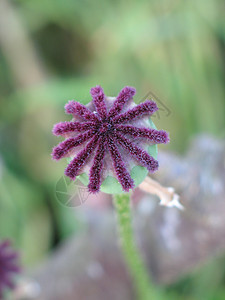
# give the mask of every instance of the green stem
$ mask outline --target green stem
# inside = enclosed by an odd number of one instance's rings
[[[133,283],[136,290],[138,300],[154,300],[157,298],[155,289],[151,283],[147,270],[137,248],[134,240],[134,236],[132,226],[132,222],[130,204],[130,199],[129,194],[120,194],[114,195],[114,204],[116,211],[119,230],[120,235],[122,244],[122,248],[123,252],[126,262],[128,268],[133,279]]]

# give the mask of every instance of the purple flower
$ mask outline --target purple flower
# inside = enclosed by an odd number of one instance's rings
[[[0,242],[0,299],[2,299],[3,295],[3,291],[5,288],[14,289],[13,276],[14,275],[20,271],[17,260],[18,256],[16,252],[11,249],[11,245],[10,241],[6,240],[2,242]]]
[[[65,107],[66,113],[74,115],[72,122],[64,122],[56,124],[53,129],[53,134],[67,138],[57,146],[53,148],[52,157],[56,160],[66,157],[72,156],[73,158],[65,170],[65,175],[74,180],[79,175],[84,171],[89,171],[89,192],[94,193],[98,192],[103,181],[109,173],[113,174],[118,180],[121,185],[123,190],[127,192],[134,187],[134,182],[130,174],[131,167],[133,162],[139,165],[146,167],[149,172],[153,172],[157,170],[158,166],[158,161],[151,156],[145,149],[147,145],[166,143],[170,140],[166,131],[150,128],[148,121],[149,117],[158,110],[156,103],[152,100],[148,100],[138,105],[134,104],[133,100],[136,90],[131,87],[124,87],[116,98],[110,97],[106,97],[101,86],[96,86],[90,90],[91,95],[93,100],[86,106],[74,101],[70,101]],[[91,160],[93,165],[88,164]]]

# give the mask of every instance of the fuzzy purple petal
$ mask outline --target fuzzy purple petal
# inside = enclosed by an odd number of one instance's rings
[[[3,291],[7,288],[13,289],[14,287],[13,278],[16,273],[20,272],[20,268],[18,264],[18,255],[11,247],[11,243],[7,240],[0,243],[0,299],[2,299]]]
[[[125,123],[131,121],[142,118],[145,116],[149,116],[151,115],[158,110],[158,108],[155,102],[151,100],[147,100],[146,102],[142,103],[127,111],[121,114],[116,116],[113,118],[113,122],[117,124]]]
[[[132,136],[133,137],[139,137],[144,138],[155,143],[156,144],[160,144],[164,143],[165,144],[169,142],[169,137],[167,132],[163,130],[159,130],[148,128],[141,128],[135,127],[131,125],[117,125],[116,128],[119,131],[123,134],[128,134]]]
[[[104,92],[101,86],[97,86],[92,88],[91,87],[90,93],[92,97],[96,110],[101,119],[104,120],[107,116],[107,111],[106,107],[105,98]]]
[[[96,115],[85,106],[82,104],[73,100],[70,100],[65,106],[65,110],[67,114],[71,114],[75,117],[76,115],[82,118],[86,121],[98,121],[98,119]]]
[[[112,160],[116,175],[124,191],[128,192],[130,189],[134,188],[134,184],[133,180],[130,175],[126,168],[119,151],[118,148],[115,143],[115,140],[108,136],[108,147]]]
[[[14,252],[9,252],[11,253],[8,253],[4,256],[11,261],[12,261],[18,258],[18,253]]]
[[[14,283],[10,277],[11,276],[6,276],[3,280],[4,285],[10,289],[14,289],[15,288],[15,284]]]
[[[116,140],[122,147],[128,151],[130,155],[136,159],[141,165],[147,168],[149,172],[153,172],[157,170],[158,168],[158,161],[156,160],[151,156],[144,150],[140,148],[133,143],[120,133],[116,132],[115,135]]]
[[[69,138],[62,142],[57,146],[53,148],[52,154],[52,158],[56,160],[58,160],[66,156],[73,148],[81,145],[89,139],[95,134],[95,131],[91,130],[81,134],[76,137]]]
[[[99,139],[98,135],[96,134],[88,143],[84,148],[84,149],[80,151],[76,157],[71,161],[65,170],[65,175],[69,177],[74,180],[79,173],[81,169],[86,163],[90,157],[92,153],[95,149]]]
[[[112,118],[114,117],[121,112],[125,104],[135,95],[136,91],[136,89],[132,87],[128,87],[128,86],[122,89],[116,99],[112,107],[109,112],[109,116]]]
[[[103,165],[103,161],[105,154],[107,145],[106,141],[104,137],[103,137],[99,139],[99,145],[94,158],[92,167],[91,167],[89,175],[89,184],[88,186],[89,192],[94,193],[99,192],[101,184],[101,176]]]
[[[7,267],[9,273],[10,272],[16,273],[20,272],[20,268],[18,266],[11,264],[10,263]]]
[[[55,125],[53,129],[53,134],[63,136],[67,139],[54,148],[52,153],[52,157],[57,160],[75,154],[74,147],[83,146],[77,155],[69,164],[65,171],[66,175],[73,179],[81,173],[83,167],[93,155],[94,158],[90,167],[88,188],[90,193],[95,193],[99,191],[103,177],[102,169],[105,155],[109,151],[116,176],[124,191],[128,191],[134,187],[134,183],[127,168],[129,164],[125,155],[121,157],[120,150],[125,149],[132,158],[136,160],[139,164],[145,167],[151,172],[155,171],[158,167],[158,162],[132,140],[136,138],[142,138],[141,142],[151,142],[151,144],[167,143],[169,139],[168,135],[165,131],[149,128],[150,126],[140,128],[131,125],[133,120],[141,119],[151,115],[158,110],[156,103],[150,99],[145,102],[129,109],[127,105],[132,99],[136,91],[133,87],[126,87],[122,89],[112,105],[111,100],[105,96],[101,86],[96,86],[91,89],[92,103],[87,107],[75,101],[70,101],[65,107],[66,113],[72,114],[75,120],[68,122],[63,122]],[[107,109],[108,105],[111,107],[108,113]]]
[[[85,123],[77,122],[60,122],[62,123],[55,124],[52,131],[54,135],[58,136],[68,134],[66,133],[75,132],[80,132],[85,131],[90,129],[94,129],[96,125],[95,124],[94,122],[83,122]]]
[[[6,249],[11,246],[11,244],[10,240],[5,240],[1,243],[0,244],[0,252],[4,251]]]

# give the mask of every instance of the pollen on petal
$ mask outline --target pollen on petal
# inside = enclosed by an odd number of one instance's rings
[[[124,191],[128,192],[128,191],[134,187],[134,182],[126,168],[119,151],[117,146],[116,146],[115,142],[112,138],[108,137],[108,146],[109,152],[110,152],[117,178],[121,185]]]
[[[153,172],[157,170],[158,168],[158,161],[156,160],[151,156],[144,150],[140,148],[133,143],[120,133],[116,133],[115,135],[116,139],[117,142],[125,149],[130,153],[130,155],[137,159],[141,165],[147,168],[149,172]]]
[[[144,138],[155,143],[155,144],[159,144],[163,143],[165,144],[169,142],[169,137],[167,132],[163,130],[159,130],[148,128],[140,128],[130,125],[120,125],[120,124],[116,126],[116,128],[117,130],[124,134],[128,134],[132,136],[133,137],[139,137]]]
[[[114,117],[113,119],[114,123],[124,123],[138,119],[140,119],[144,117],[145,116],[149,116],[151,115],[158,110],[158,108],[155,102],[151,100],[149,100],[144,103],[142,103],[136,106],[132,109],[128,110],[128,111]]]
[[[85,106],[82,104],[78,102],[71,100],[65,106],[65,110],[67,114],[71,114],[75,116],[77,115],[82,118],[86,121],[98,121],[98,119],[96,115]]]
[[[95,132],[92,130],[89,131],[79,135],[76,137],[69,138],[62,142],[57,146],[53,148],[52,155],[53,159],[58,160],[66,156],[70,150],[74,149],[73,148],[81,145],[93,136]]]
[[[109,116],[112,118],[121,112],[125,104],[135,95],[136,91],[136,89],[132,87],[127,87],[129,86],[125,87],[121,90],[114,103],[112,108],[111,108],[109,112]]]
[[[93,122],[83,122],[85,123],[77,122],[60,122],[62,123],[55,124],[52,131],[54,135],[58,136],[66,134],[72,132],[81,132],[86,130],[95,128],[95,123]]]
[[[101,86],[97,86],[92,88],[91,87],[90,93],[92,97],[94,104],[96,108],[97,112],[101,119],[105,119],[107,115],[107,111],[106,107],[105,98],[104,92]]]
[[[79,172],[81,169],[83,167],[90,157],[96,146],[98,142],[98,135],[95,135],[88,143],[84,148],[84,149],[80,151],[77,155],[69,164],[65,170],[65,175],[69,177],[74,180],[79,173]]]
[[[90,170],[89,177],[89,184],[88,186],[89,192],[94,193],[98,192],[100,190],[101,182],[101,176],[103,165],[103,160],[105,155],[106,149],[107,144],[105,139],[104,138],[100,138],[99,143],[98,150],[97,148],[96,154],[93,161],[93,164]]]

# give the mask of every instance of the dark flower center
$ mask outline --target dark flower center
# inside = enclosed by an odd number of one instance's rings
[[[111,131],[113,130],[113,124],[111,122],[107,121],[106,121],[102,123],[101,124],[99,128],[100,135],[101,134],[107,134]]]

